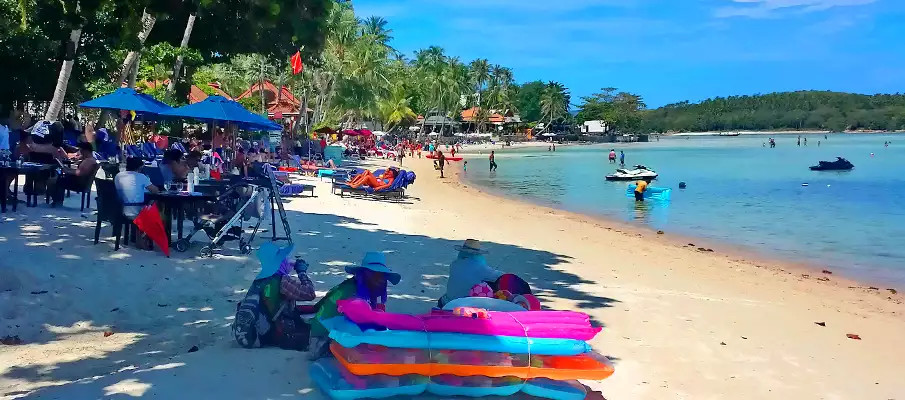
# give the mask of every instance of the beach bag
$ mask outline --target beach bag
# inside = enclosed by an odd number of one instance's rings
[[[271,322],[274,314],[278,311],[280,304],[279,284],[281,277],[277,276],[254,281],[243,300],[239,302],[232,328],[234,336],[238,344],[245,348],[250,348],[266,346],[272,343],[273,330]]]

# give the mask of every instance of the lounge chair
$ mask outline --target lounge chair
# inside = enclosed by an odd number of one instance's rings
[[[389,187],[378,190],[368,187],[353,188],[344,183],[338,186],[340,196],[344,197],[346,193],[352,195],[371,196],[379,198],[388,199],[394,198],[398,200],[405,198],[405,190],[408,185],[414,182],[415,178],[415,174],[410,171],[400,170]]]

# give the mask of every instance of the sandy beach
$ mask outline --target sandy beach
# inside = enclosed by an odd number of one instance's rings
[[[406,202],[391,203],[333,196],[327,182],[317,182],[316,197],[292,199],[285,204],[293,230],[297,253],[311,263],[310,273],[320,295],[344,278],[343,267],[358,262],[366,251],[385,251],[391,267],[403,276],[401,284],[390,289],[389,311],[426,313],[444,291],[448,265],[455,257],[453,246],[468,238],[480,239],[491,253],[486,257],[493,267],[520,275],[531,283],[546,308],[584,311],[605,328],[591,344],[614,361],[616,374],[603,382],[584,382],[607,399],[892,399],[905,394],[905,318],[901,295],[785,264],[740,259],[736,254],[702,251],[663,235],[490,195],[457,180],[458,162],[446,179],[439,179],[428,161],[406,158],[406,166],[419,174]],[[213,399],[324,398],[308,378],[306,354],[278,349],[241,349],[233,340],[229,327],[238,301],[259,269],[256,259],[239,256],[233,245],[213,259],[197,258],[197,247],[168,259],[158,253],[125,248],[114,253],[108,227],[103,228],[101,244],[93,245],[94,215],[79,213],[76,195],[60,210],[41,207],[0,215],[0,336],[19,335],[24,344],[0,347],[0,399],[94,399],[98,398]],[[848,339],[847,334],[858,334],[861,340]]]

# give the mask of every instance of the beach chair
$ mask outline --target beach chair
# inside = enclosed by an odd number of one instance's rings
[[[364,196],[368,196],[380,199],[391,199],[402,200],[405,196],[405,189],[410,183],[410,172],[404,170],[400,170],[389,187],[378,190],[368,187],[353,188],[345,183],[339,187],[341,197],[345,197],[345,194]],[[411,180],[414,180],[412,172]],[[376,171],[374,174],[378,175]]]
[[[123,205],[119,198],[113,181],[99,178],[93,180],[97,190],[97,196],[96,200],[97,208],[94,244],[98,244],[103,221],[111,224],[115,238],[115,250],[119,250],[121,237],[123,232],[123,227],[127,227],[125,240],[128,244],[131,223],[125,216],[123,212]]]

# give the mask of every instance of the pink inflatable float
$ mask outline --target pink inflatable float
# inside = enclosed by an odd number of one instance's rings
[[[420,316],[374,311],[362,299],[337,301],[339,311],[352,321],[360,325],[376,325],[395,330],[461,333],[483,335],[506,336],[524,336],[538,338],[549,338],[583,340],[591,340],[602,328],[591,326],[587,314],[569,311],[487,312],[487,319],[459,316],[447,311],[435,311],[430,314]]]

